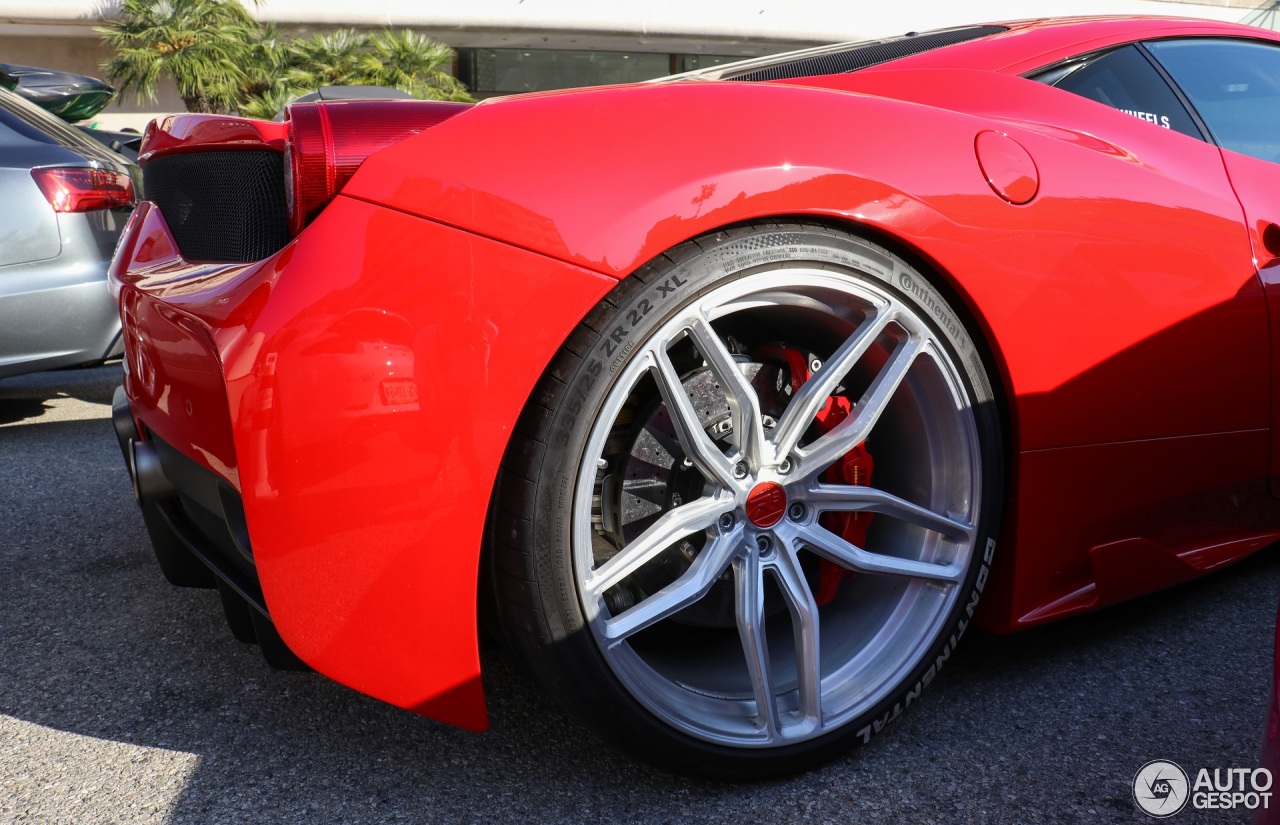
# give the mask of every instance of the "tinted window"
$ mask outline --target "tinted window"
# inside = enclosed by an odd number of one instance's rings
[[[1150,51],[1182,89],[1220,146],[1244,154],[1270,161],[1280,161],[1280,47],[1246,40],[1197,40],[1155,41],[1147,44]]]
[[[1103,54],[1085,62],[1077,68],[1065,67],[1041,75],[1040,79],[1062,89],[1104,104],[1160,127],[1173,130],[1198,138],[1202,137],[1191,116],[1154,66],[1135,46],[1126,46]]]

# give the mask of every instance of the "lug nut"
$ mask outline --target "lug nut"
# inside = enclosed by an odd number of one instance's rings
[[[805,515],[805,506],[798,502],[794,502],[789,506],[788,513],[789,517],[794,521],[799,521],[803,519]]]
[[[780,475],[786,475],[792,470],[792,464],[790,458],[784,458],[782,462],[778,465],[777,470]]]
[[[747,463],[744,461],[740,461],[734,466],[733,473],[734,477],[738,479],[742,479],[747,477],[749,470]]]
[[[763,554],[767,554],[771,552],[773,547],[771,539],[765,535],[758,535],[756,540],[759,551]]]
[[[720,516],[718,523],[721,530],[726,532],[732,529],[735,521],[733,515],[729,513],[725,513]]]

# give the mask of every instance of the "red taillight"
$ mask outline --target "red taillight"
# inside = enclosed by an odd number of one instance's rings
[[[41,191],[56,212],[75,213],[135,205],[137,200],[132,180],[128,175],[103,169],[68,167],[32,168],[31,173]]]
[[[289,125],[285,171],[291,234],[296,235],[341,189],[368,156],[397,142],[440,123],[473,104],[403,100],[351,100],[295,104],[289,106],[287,116]]]

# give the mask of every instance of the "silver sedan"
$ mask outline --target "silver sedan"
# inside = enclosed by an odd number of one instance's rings
[[[117,240],[136,201],[141,180],[135,165],[52,115],[0,87],[0,378],[15,374],[95,362],[121,354],[120,317],[107,289],[105,273]]]

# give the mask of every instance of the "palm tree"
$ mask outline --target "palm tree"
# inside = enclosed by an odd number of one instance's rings
[[[289,67],[290,59],[289,41],[284,39],[275,24],[265,24],[258,29],[251,45],[245,68],[246,77],[240,84],[236,107],[242,116],[271,120],[298,92],[280,81]]]
[[[464,101],[472,100],[463,84],[446,71],[456,55],[448,46],[411,31],[394,32],[389,30],[371,34],[349,29],[342,29],[314,35],[308,38],[277,42],[278,50],[273,55],[256,58],[239,109],[244,116],[271,118],[291,99],[324,86],[345,85],[377,85],[401,89],[421,99]]]
[[[369,38],[370,50],[361,58],[362,82],[401,89],[423,99],[470,101],[465,85],[445,70],[454,61],[455,53],[450,47],[410,30],[403,30],[399,33],[385,30]]]
[[[369,35],[350,29],[342,29],[316,34],[310,38],[293,40],[288,45],[287,68],[282,76],[287,85],[305,92],[312,91],[321,86],[361,84],[359,66],[361,56],[369,47]]]
[[[387,30],[371,34],[346,29],[315,35],[309,39],[293,41],[290,45],[289,67],[283,76],[287,85],[305,92],[327,85],[378,85],[401,89],[423,99],[450,100],[470,100],[464,85],[446,71],[455,57],[455,51],[446,45],[409,30],[398,32]]]
[[[291,98],[327,85],[380,85],[398,88],[424,99],[470,101],[464,85],[446,71],[456,55],[451,48],[412,31],[367,33],[344,29],[293,40],[283,37],[275,26],[258,24],[238,0],[121,0],[118,16],[98,30],[117,55],[103,66],[108,79],[123,90],[134,90],[139,98],[155,99],[158,80],[168,77],[175,82],[189,112],[223,113],[235,110],[247,116],[270,118]]]
[[[117,17],[98,30],[117,55],[103,66],[109,80],[124,90],[134,90],[139,99],[155,100],[157,82],[164,77],[172,78],[189,112],[226,112],[237,102],[239,85],[246,79],[245,66],[259,26],[237,0],[122,0]]]

